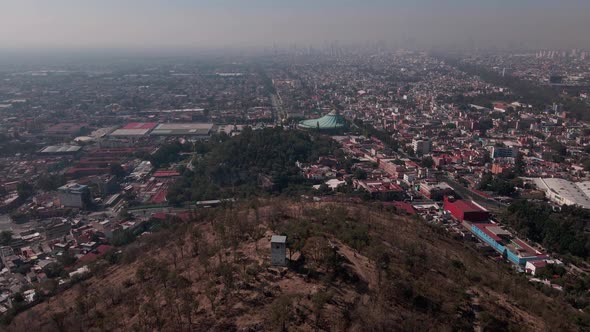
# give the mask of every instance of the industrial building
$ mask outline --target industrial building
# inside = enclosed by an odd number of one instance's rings
[[[481,222],[488,221],[490,217],[490,213],[484,208],[473,201],[457,200],[450,196],[444,196],[444,210],[448,211],[454,218],[461,222],[465,221],[474,222]]]
[[[75,154],[81,150],[81,147],[76,145],[52,145],[54,146],[49,146],[45,147],[39,151],[40,154],[55,155],[62,155]]]
[[[511,262],[517,265],[524,267],[529,262],[546,260],[548,256],[532,248],[523,241],[515,237],[509,232],[504,229],[497,224],[485,223],[472,223],[470,228],[471,232],[498,252]]]
[[[548,199],[557,204],[562,205],[575,205],[586,209],[590,209],[590,181],[577,182],[577,183],[563,179],[557,178],[534,178],[532,180],[537,187],[539,189],[544,191]]]
[[[87,125],[82,123],[60,123],[50,126],[44,130],[44,136],[73,137],[77,136],[83,132]]]
[[[189,136],[207,138],[212,134],[214,125],[209,123],[164,123],[156,126],[151,132],[151,136]]]
[[[150,133],[151,130],[155,128],[158,124],[154,122],[136,122],[132,123],[129,123],[121,128],[114,131],[109,136],[120,137],[137,137],[144,136]]]

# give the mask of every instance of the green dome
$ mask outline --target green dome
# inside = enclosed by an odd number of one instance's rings
[[[322,130],[337,129],[345,127],[346,122],[345,122],[344,118],[335,111],[333,111],[328,114],[318,119],[314,119],[304,120],[299,123],[298,127],[302,129],[318,129]]]

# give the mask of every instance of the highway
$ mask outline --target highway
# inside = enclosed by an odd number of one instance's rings
[[[501,211],[507,207],[507,205],[492,199],[482,196],[479,194],[470,190],[448,176],[441,175],[440,180],[448,183],[453,189],[457,193],[463,197],[470,199],[487,209],[491,211],[496,213]]]
[[[286,122],[287,115],[283,108],[282,102],[280,96],[277,92],[277,94],[271,94],[270,99],[271,97],[271,102],[274,112],[275,121],[276,125],[280,125]]]

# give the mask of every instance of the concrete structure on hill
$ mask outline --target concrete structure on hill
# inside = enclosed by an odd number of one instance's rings
[[[286,251],[286,243],[287,237],[285,236],[273,235],[271,239],[271,264],[274,266],[287,266]]]

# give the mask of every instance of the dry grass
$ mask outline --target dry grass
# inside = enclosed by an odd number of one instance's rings
[[[250,206],[209,211],[196,222],[160,232],[144,238],[127,250],[141,252],[135,261],[110,266],[90,279],[18,315],[7,329],[17,331],[94,330],[128,331],[132,330],[199,331],[253,331],[280,330],[283,324],[291,331],[313,331],[317,330],[352,331],[427,330],[446,331],[468,329],[480,324],[476,309],[496,317],[509,326],[531,331],[576,330],[571,318],[576,313],[562,301],[550,299],[531,286],[520,281],[505,268],[487,260],[469,247],[443,233],[412,218],[396,215],[371,206],[270,201],[261,203],[257,210]],[[339,275],[322,265],[311,271],[269,267],[271,229],[303,221],[308,220],[317,234],[334,244],[342,263]],[[369,226],[370,244],[356,250],[346,243],[350,238],[330,232],[330,224],[341,222],[329,219],[339,217]],[[148,270],[154,265],[161,267],[169,274],[189,280],[189,285],[176,288],[165,284],[153,272],[142,281],[137,272],[140,267]],[[195,293],[187,314],[180,313],[182,294]],[[387,252],[388,262],[386,267],[376,267],[376,257]],[[145,312],[147,304],[151,304],[158,310],[151,316]],[[552,313],[553,318],[547,319],[547,313]]]

